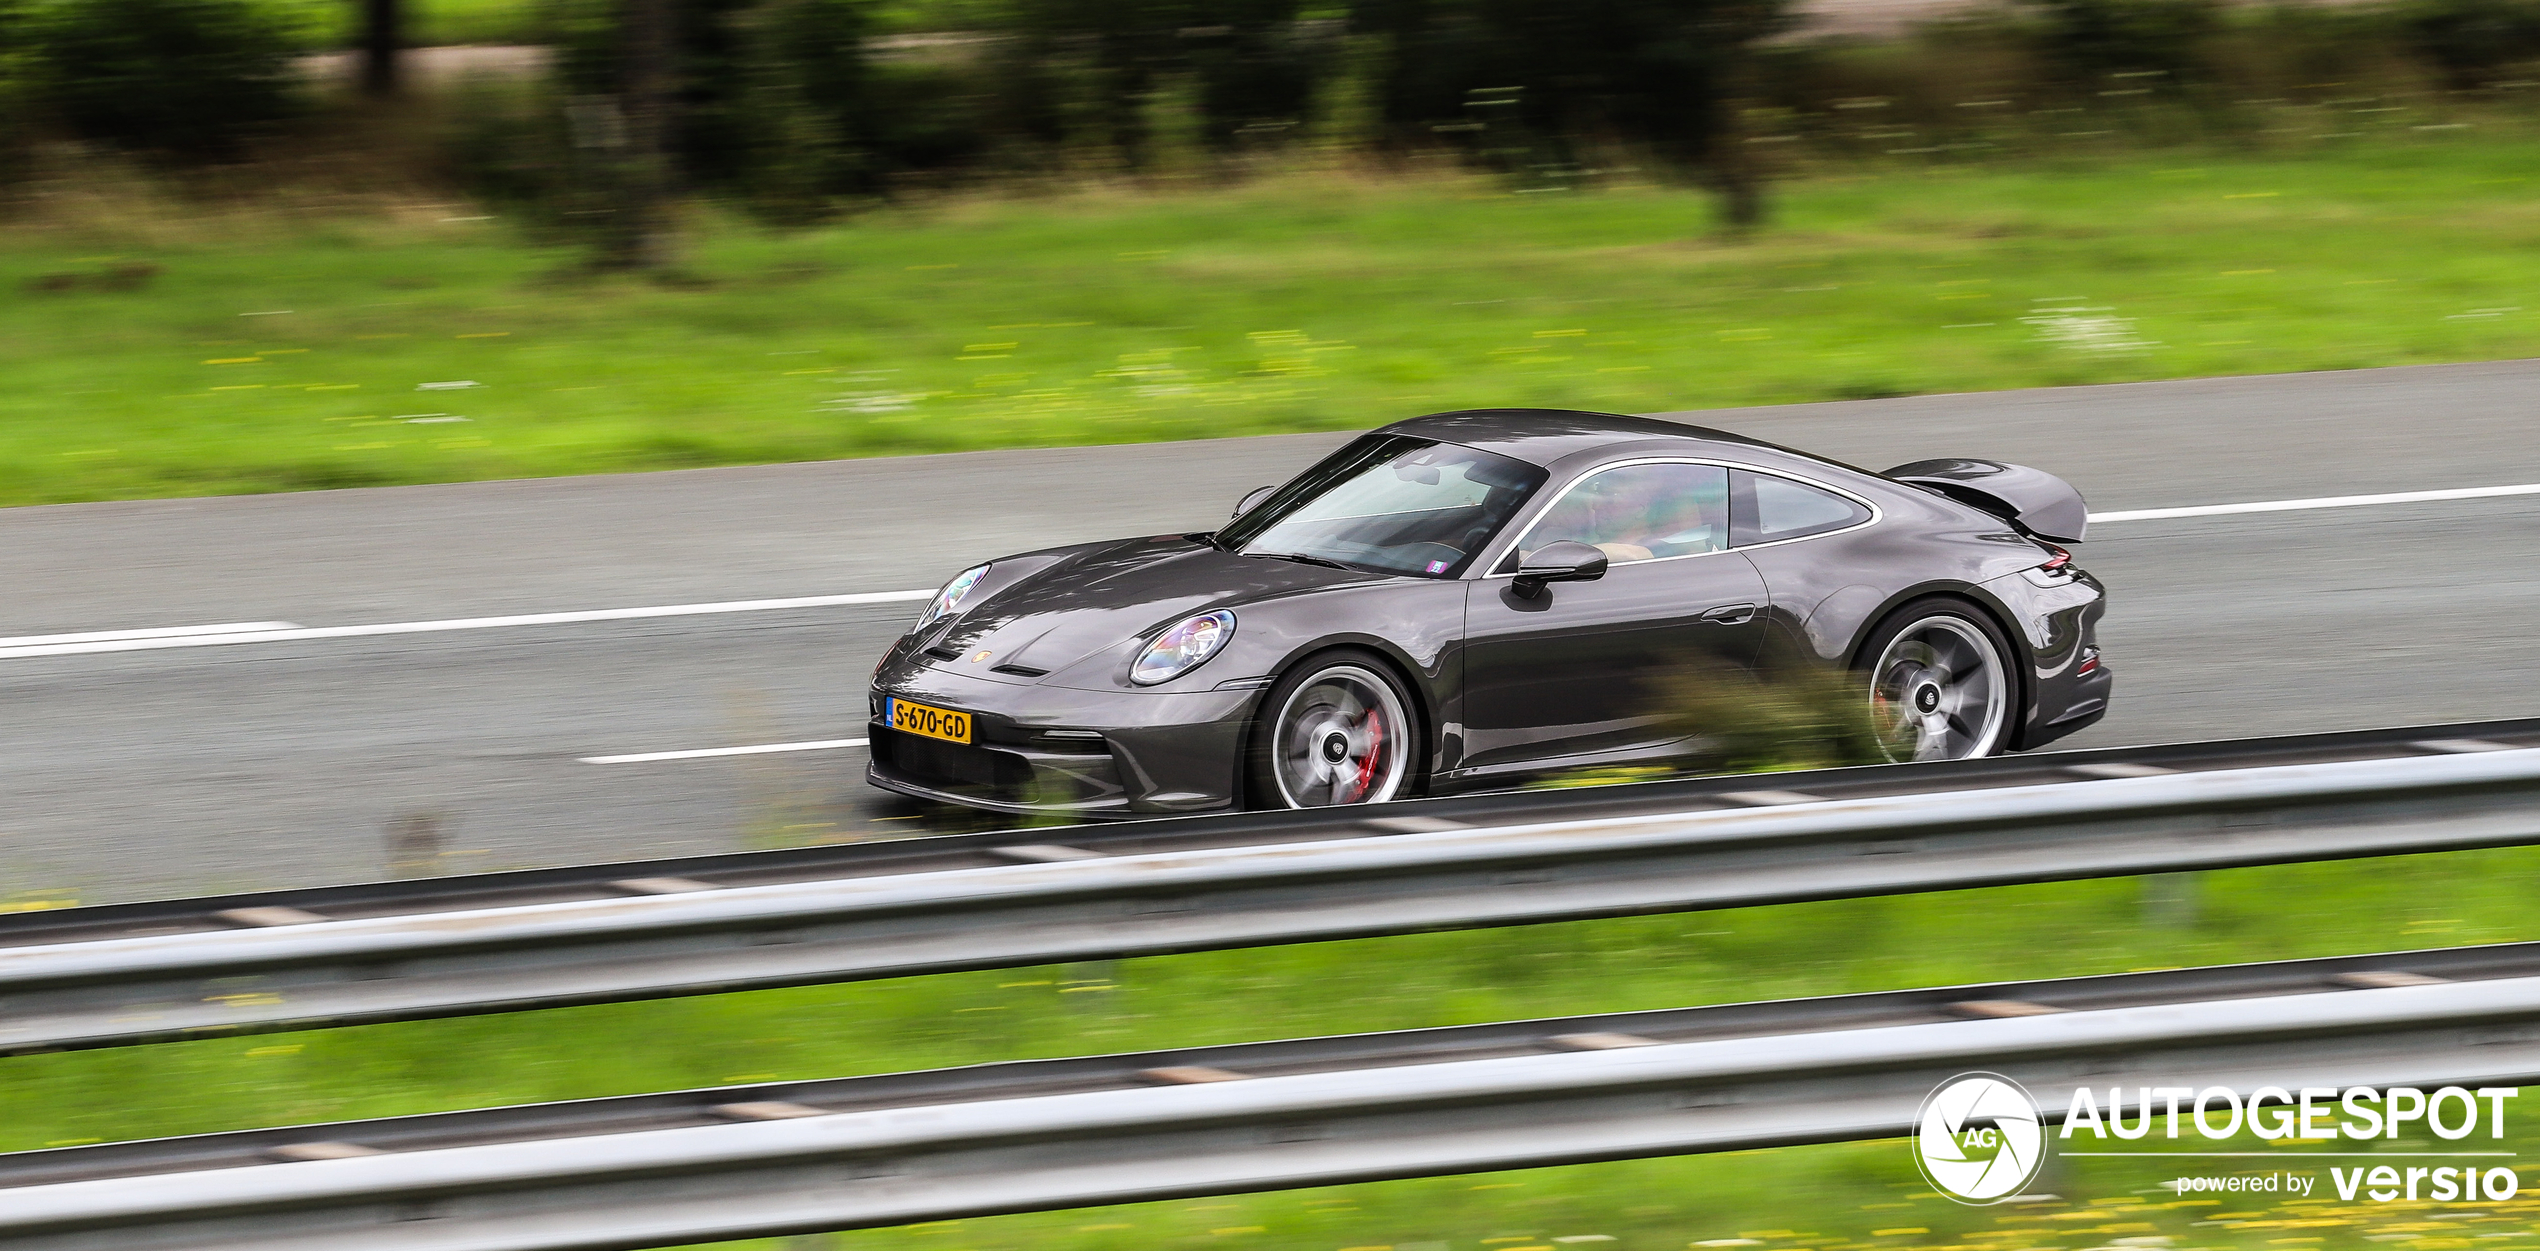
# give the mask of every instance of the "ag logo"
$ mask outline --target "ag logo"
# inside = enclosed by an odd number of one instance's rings
[[[1977,1205],[1991,1204],[2016,1194],[2035,1177],[2043,1162],[2045,1143],[2039,1108],[2025,1090],[2007,1078],[1991,1073],[1962,1074],[1936,1089],[1924,1102],[1919,1118],[1914,1153],[1925,1177],[1936,1190],[1959,1202]]]

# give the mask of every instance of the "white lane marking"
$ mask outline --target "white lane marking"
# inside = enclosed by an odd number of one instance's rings
[[[533,626],[896,602],[930,598],[937,592],[931,589],[664,606],[326,627],[295,627],[219,634],[161,635],[0,647],[0,659],[186,647],[420,633],[525,626]]]
[[[2322,509],[2540,494],[2540,484],[2498,486],[2252,502],[2229,504],[2136,510],[2089,514],[2088,521],[2095,523],[2252,513]]]
[[[0,638],[0,648],[129,640],[167,637],[171,638],[243,633],[264,633],[301,628],[290,622],[253,622],[29,636]]]
[[[863,738],[824,741],[731,747],[589,757],[579,759],[581,763],[604,764],[638,763],[658,761],[785,752],[838,749],[866,746],[870,740]]]
[[[234,644],[402,634],[913,601],[931,598],[934,588],[853,594],[329,627],[300,627],[281,622],[163,628],[0,639],[0,659]],[[2093,513],[2088,520],[2100,523],[2474,499],[2540,494],[2540,483]]]

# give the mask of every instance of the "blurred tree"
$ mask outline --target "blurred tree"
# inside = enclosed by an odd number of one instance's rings
[[[360,0],[363,35],[359,79],[360,89],[366,95],[376,98],[392,97],[400,92],[400,63],[404,39],[404,0]]]
[[[1756,94],[1755,47],[1795,25],[1787,0],[1367,0],[1352,10],[1356,29],[1386,36],[1394,50],[1394,68],[1385,97],[1385,115],[1399,141],[1422,144],[1435,135],[1461,139],[1482,155],[1504,165],[1550,171],[1577,165],[1583,145],[1617,142],[1649,151],[1677,168],[1702,174],[1721,194],[1723,223],[1734,231],[1750,228],[1763,219],[1761,174],[1740,124],[1744,107]]]
[[[864,46],[871,24],[865,0],[778,0],[763,24],[766,42],[761,55],[762,62],[781,65],[791,78],[790,88],[843,139],[856,134],[869,103],[872,81]]]
[[[583,0],[564,11],[557,77],[568,97],[610,99],[626,121],[627,161],[636,162],[645,142],[655,142],[661,166],[653,183],[666,195],[682,187],[735,193],[763,216],[786,221],[816,219],[833,197],[869,188],[870,176],[863,143],[875,125],[872,76],[866,67],[866,0],[619,0],[605,12],[595,0]],[[650,129],[636,117],[638,35],[661,38],[654,119]],[[659,12],[645,17],[632,6],[657,2]],[[943,109],[944,101],[917,101],[919,110]]]
[[[1311,141],[1336,150],[1362,147],[1380,139],[1382,120],[1378,95],[1386,68],[1391,62],[1389,42],[1384,35],[1362,34],[1347,36],[1338,62],[1318,85],[1308,124]]]
[[[1132,168],[1146,168],[1161,156],[1171,133],[1191,133],[1206,146],[1223,150],[1251,137],[1283,133],[1308,118],[1320,82],[1340,64],[1343,23],[1305,20],[1305,0],[1016,0],[1014,38],[1005,55],[1019,88],[1011,105],[1026,126],[1078,149],[1114,150]]]
[[[25,171],[31,134],[28,125],[31,103],[27,77],[27,16],[17,0],[0,0],[0,189],[19,181]]]
[[[671,186],[669,155],[673,83],[676,0],[620,0],[617,112],[622,132],[613,185],[615,203],[611,206],[601,262],[606,267],[658,271],[670,266],[673,247],[669,217]]]
[[[35,9],[29,31],[36,88],[48,113],[81,138],[180,163],[235,158],[257,131],[296,114],[303,106],[303,78],[295,62],[303,43],[270,6],[251,0],[65,0]]]

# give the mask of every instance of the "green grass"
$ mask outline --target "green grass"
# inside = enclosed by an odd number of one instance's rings
[[[2147,928],[2135,881],[2102,881],[1183,956],[2,1060],[0,1149],[678,1088],[1297,1036],[1979,981],[2540,938],[2540,849],[2510,850],[2210,873],[2192,927]],[[1516,1248],[1554,1237],[1606,1235],[1616,1251],[1669,1251],[1706,1240],[1752,1238],[1767,1251],[1869,1247],[2092,1248],[2123,1238],[2175,1238],[2177,1245],[2369,1251],[2394,1228],[2530,1228],[2535,1206],[2514,1208],[2508,1225],[2426,1226],[2427,1209],[2224,1207],[2145,1192],[2166,1174],[2157,1160],[2066,1160],[2047,1183],[2064,1200],[2009,1209],[1962,1209],[1929,1194],[1899,1143],[1879,1142],[1377,1184],[949,1223],[845,1236],[834,1245],[874,1251],[1126,1251],[1131,1248]],[[2528,1098],[2508,1115],[2509,1129],[2536,1115]],[[2245,1211],[2228,1226],[2190,1224]]]
[[[2529,356],[2540,328],[2540,203],[2532,195],[2540,143],[2501,124],[2269,157],[2187,152],[2011,167],[1883,166],[1786,184],[1773,229],[1750,244],[1712,239],[1703,195],[1649,186],[1520,195],[1483,180],[1290,174],[1227,189],[965,197],[876,211],[834,227],[778,235],[709,219],[696,232],[686,287],[575,276],[570,252],[532,246],[466,205],[413,205],[382,217],[271,210],[126,213],[73,202],[0,239],[0,504],[587,473],[900,453],[1351,428],[1458,405],[1547,404],[1639,411],[2208,375]],[[145,289],[24,293],[44,273],[96,274],[133,260],[164,268]]]

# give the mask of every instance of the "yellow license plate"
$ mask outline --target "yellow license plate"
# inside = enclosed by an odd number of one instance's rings
[[[888,724],[895,730],[957,743],[970,743],[972,739],[972,719],[969,714],[945,710],[893,698],[888,704]]]

